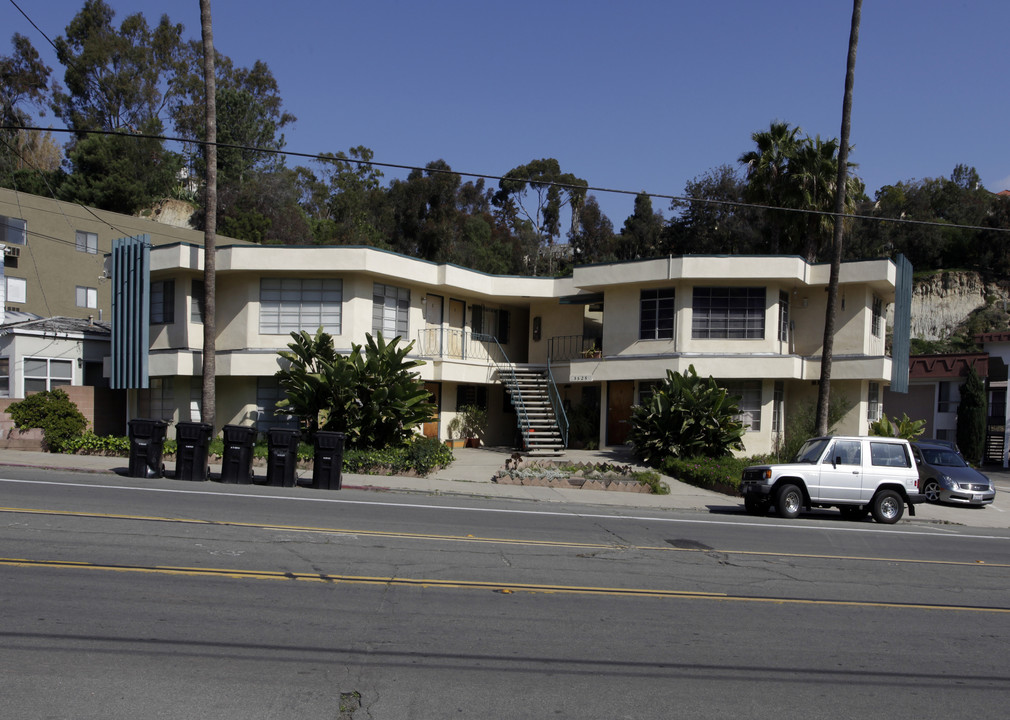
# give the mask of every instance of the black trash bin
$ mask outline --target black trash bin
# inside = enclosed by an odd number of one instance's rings
[[[175,479],[194,481],[205,481],[209,478],[208,457],[209,445],[213,428],[209,423],[197,422],[179,422],[176,426],[177,456]]]
[[[129,477],[152,478],[159,478],[164,476],[163,453],[168,423],[162,420],[146,419],[137,419],[129,420],[130,457],[129,462]]]
[[[276,428],[269,431],[268,436],[268,453],[267,484],[273,486],[293,487],[295,483],[295,473],[297,461],[297,451],[300,433],[297,429]]]
[[[226,425],[222,429],[223,441],[223,451],[221,481],[225,483],[240,484],[251,484],[253,480],[252,464],[256,433],[256,428],[248,426]]]
[[[314,460],[312,476],[312,487],[318,489],[326,489],[337,490],[341,489],[342,479],[342,460],[345,437],[344,433],[327,431],[320,431],[315,434],[314,447]]]

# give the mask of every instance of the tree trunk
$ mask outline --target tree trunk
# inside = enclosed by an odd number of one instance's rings
[[[204,147],[206,162],[206,208],[204,264],[204,308],[202,420],[215,428],[216,402],[216,325],[215,321],[216,301],[215,285],[216,277],[217,166],[216,125],[216,92],[215,61],[210,0],[200,0],[204,62],[206,105],[206,143]]]
[[[837,311],[837,301],[840,265],[843,245],[844,214],[847,185],[847,169],[852,99],[862,0],[854,0],[849,42],[842,117],[840,144],[838,154],[838,171],[834,213],[834,245],[830,271],[817,410],[817,435],[826,435],[828,430],[833,344]]]

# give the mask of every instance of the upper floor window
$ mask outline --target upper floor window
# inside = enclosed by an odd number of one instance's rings
[[[97,308],[97,288],[80,286],[76,286],[76,306],[84,308]]]
[[[941,381],[937,383],[937,413],[943,413],[956,412],[960,399],[959,390],[956,383],[948,381]]]
[[[4,276],[5,288],[5,303],[27,303],[27,284],[26,279],[9,276]]]
[[[761,287],[695,287],[693,299],[692,338],[763,339],[765,327],[765,289]]]
[[[375,335],[381,332],[387,341],[397,336],[407,339],[409,330],[408,323],[408,318],[410,303],[410,293],[409,289],[375,283],[373,287],[373,315],[372,330]]]
[[[779,340],[785,342],[789,342],[789,293],[785,291],[780,291],[779,296]]]
[[[27,231],[27,225],[25,220],[6,216],[0,216],[0,241],[5,244],[22,245],[26,245]]]
[[[97,234],[83,231],[76,231],[76,247],[77,251],[93,254],[97,254]]]
[[[882,299],[874,296],[872,306],[872,325],[871,330],[873,335],[877,337],[881,337],[883,333],[884,322],[883,321],[883,303]]]
[[[642,290],[640,300],[640,339],[646,340],[657,339],[672,339],[674,335],[675,303],[675,290],[671,288]]]
[[[314,332],[321,326],[326,333],[341,334],[342,309],[342,280],[336,279],[262,278],[260,292],[260,334],[285,334],[302,331]]]
[[[203,280],[193,279],[191,285],[191,292],[190,321],[193,323],[200,324],[204,323],[205,301],[205,284]]]
[[[150,288],[150,324],[174,324],[174,280],[152,282]]]
[[[471,328],[473,334],[486,334],[494,336],[501,345],[509,343],[510,327],[510,314],[508,310],[486,307],[473,304],[471,312]]]
[[[24,390],[26,394],[50,390],[60,387],[72,385],[73,375],[73,362],[69,360],[45,358],[26,358],[24,360]]]

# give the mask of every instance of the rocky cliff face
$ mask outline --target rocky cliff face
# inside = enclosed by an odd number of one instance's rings
[[[987,297],[1010,308],[1010,294],[1007,287],[991,282],[985,282],[977,272],[961,271],[944,271],[916,281],[913,288],[911,319],[911,337],[929,340],[936,340],[948,337],[956,326],[963,321],[972,311],[987,305]]]

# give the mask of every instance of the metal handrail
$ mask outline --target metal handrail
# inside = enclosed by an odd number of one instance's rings
[[[568,439],[569,423],[558,388],[555,382],[551,368],[551,359],[548,355],[547,369],[548,393],[562,439],[562,443],[564,447],[568,448]]]
[[[515,371],[514,366],[509,360],[507,355],[496,338],[492,336],[481,336],[486,340],[494,343],[493,347],[488,343],[489,352],[487,357],[494,363],[500,379],[504,380],[503,373],[508,374],[508,380],[514,390],[512,394],[512,403],[517,413],[517,423],[521,432],[527,432],[530,426],[529,418]],[[491,352],[492,348],[497,352]]]
[[[598,338],[582,335],[570,335],[566,336],[555,336],[548,339],[548,360],[558,362],[579,358],[587,357],[590,352],[598,349]]]

